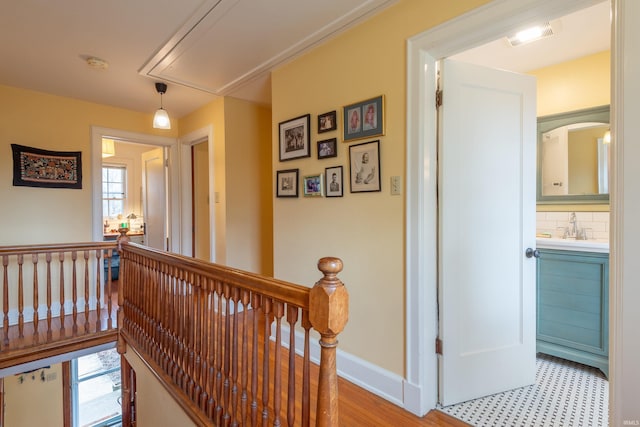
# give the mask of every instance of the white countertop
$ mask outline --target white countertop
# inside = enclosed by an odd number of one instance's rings
[[[604,240],[580,240],[556,238],[536,238],[536,246],[540,249],[548,249],[565,250],[603,253],[609,253],[609,242]]]

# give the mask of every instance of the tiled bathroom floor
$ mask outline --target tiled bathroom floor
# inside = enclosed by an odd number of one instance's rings
[[[540,426],[549,427],[602,427],[608,425],[608,381],[600,370],[573,362],[538,353],[536,384],[483,398],[438,409],[477,427],[517,426],[528,427]]]

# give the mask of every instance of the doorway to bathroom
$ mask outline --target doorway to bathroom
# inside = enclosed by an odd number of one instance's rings
[[[537,80],[537,117],[554,113],[573,114],[573,111],[610,104],[610,3],[605,1],[548,21],[542,25],[552,34],[531,42],[527,47],[514,42],[511,46],[509,37],[452,56],[448,59],[494,67],[531,76]],[[537,324],[537,351],[579,362],[602,369],[603,374],[608,374],[608,363],[604,368],[599,360],[608,357],[608,310],[599,308],[608,301],[608,255],[604,262],[593,263],[590,251],[575,255],[571,260],[562,258],[564,264],[559,268],[557,259],[551,260],[557,253],[544,251],[543,259],[537,261],[537,269],[541,276],[536,281],[533,305],[537,305],[534,316]],[[608,237],[608,218],[602,218],[602,224],[594,220],[594,215],[588,210],[603,211],[607,215],[608,205],[571,205],[562,210],[556,205],[543,204],[539,198],[537,208],[537,229],[542,228],[553,236],[559,226],[547,231],[549,219],[562,228],[577,222],[574,211],[579,210],[580,221],[585,231],[601,230],[604,237]],[[582,144],[578,154],[595,158],[598,151],[595,142],[593,150]],[[588,293],[593,293],[593,307],[585,308],[579,303]],[[445,305],[441,310],[441,326],[451,308]],[[582,75],[582,82],[575,82],[575,75],[582,69],[591,71]],[[527,155],[521,159],[532,167],[534,155]],[[563,305],[562,298],[571,298],[572,304]],[[571,50],[567,51],[561,44],[571,42]],[[446,396],[441,389],[440,400],[446,404]],[[587,270],[593,277],[587,282],[584,275]],[[505,162],[496,162],[494,167],[501,163],[500,169],[505,170]],[[569,153],[574,157],[575,147],[569,146]],[[588,37],[584,37],[582,28],[588,28]],[[449,285],[440,281],[441,291]],[[536,55],[538,48],[543,50],[543,56]],[[552,262],[554,271],[553,275],[548,271]],[[567,196],[565,203],[570,204],[572,199]],[[592,204],[603,199],[594,197]],[[523,327],[523,338],[529,336]],[[458,307],[462,298],[452,305]],[[586,349],[584,358],[579,352]],[[583,250],[569,247],[569,251]],[[601,372],[600,376],[606,383],[606,378]],[[492,227],[495,232],[503,227]],[[604,131],[598,138],[604,140]],[[478,318],[496,318],[482,315]],[[580,269],[580,273],[574,272],[575,267]],[[539,190],[529,196],[534,198]],[[593,329],[593,339],[588,333]],[[556,95],[562,90],[563,96]],[[581,44],[575,39],[583,39]],[[448,357],[443,356],[440,363]]]
[[[510,5],[494,3],[487,5],[486,9],[491,9],[492,19],[480,25],[482,10],[477,13],[461,29],[461,20],[448,26],[444,25],[410,40],[409,112],[408,151],[408,181],[414,179],[417,185],[408,196],[408,212],[418,212],[421,219],[413,223],[410,217],[407,234],[409,253],[407,269],[409,286],[407,316],[409,341],[407,350],[408,380],[409,384],[432,384],[437,373],[433,370],[438,357],[429,355],[430,348],[437,335],[438,325],[429,323],[429,313],[424,313],[423,309],[439,298],[434,285],[437,281],[439,249],[430,239],[432,231],[435,235],[440,233],[436,215],[439,198],[434,172],[440,168],[433,129],[438,128],[433,114],[434,108],[431,103],[435,96],[435,67],[437,59],[451,56],[460,52],[467,46],[501,36],[510,28],[516,28],[539,18],[558,17],[594,5],[594,2],[578,1],[561,5],[540,1],[528,1],[521,11],[507,10]],[[420,338],[416,338],[414,324],[428,324]],[[426,404],[437,401],[437,390],[427,391]],[[501,21],[500,32],[486,23]],[[411,356],[423,348],[427,351],[419,359]],[[413,283],[422,284],[426,283],[427,289],[421,288]],[[480,258],[488,249],[475,254]],[[447,351],[446,340],[443,344],[443,352]],[[459,122],[464,123],[471,119],[466,117]],[[437,315],[438,307],[433,307],[433,313]],[[469,213],[469,220],[474,221],[473,214]],[[420,259],[420,265],[413,262]],[[461,262],[468,262],[465,257]]]

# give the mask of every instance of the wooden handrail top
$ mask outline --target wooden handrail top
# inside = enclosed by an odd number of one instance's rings
[[[95,242],[73,243],[49,244],[19,245],[13,246],[0,246],[0,256],[5,255],[29,254],[40,253],[48,253],[66,252],[75,250],[79,251],[101,249],[113,249],[117,247],[116,241],[106,241],[104,242]]]
[[[129,242],[122,242],[123,254],[125,258],[127,252],[139,255],[157,262],[163,267],[170,266],[171,271],[165,272],[171,274],[177,270],[173,270],[178,267],[184,272],[219,281],[269,297],[305,309],[309,309],[309,298],[310,288],[259,274],[248,272],[182,255],[160,251],[149,247]],[[182,277],[183,273],[178,273],[177,277]]]

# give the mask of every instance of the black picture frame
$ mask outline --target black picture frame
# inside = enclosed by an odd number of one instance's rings
[[[343,166],[334,166],[325,168],[325,197],[343,197]]]
[[[290,169],[286,170],[280,170],[276,172],[276,196],[282,198],[290,197],[297,198],[298,196],[298,185],[299,169]]]
[[[80,151],[68,152],[47,150],[15,144],[11,144],[13,159],[13,186],[19,186],[51,188],[82,189],[82,156]]]
[[[337,129],[337,113],[335,110],[329,112],[318,115],[318,120],[317,125],[318,133],[323,133],[332,131]]]
[[[279,160],[284,161],[307,157],[310,157],[310,114],[308,114],[285,121],[279,123]]]
[[[381,178],[380,163],[379,140],[352,145],[349,147],[350,169],[350,187],[351,193],[366,192],[377,192],[381,191]]]
[[[384,135],[384,96],[382,95],[377,97],[344,106],[343,109],[343,141],[347,141]]]
[[[324,140],[317,141],[317,159],[323,159],[328,158],[337,157],[337,138],[332,138]]]

